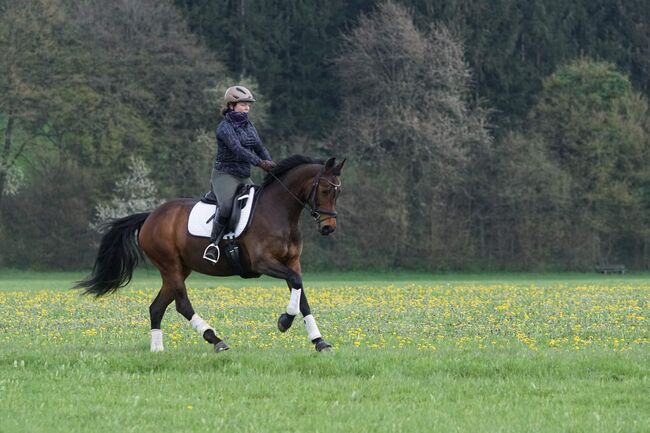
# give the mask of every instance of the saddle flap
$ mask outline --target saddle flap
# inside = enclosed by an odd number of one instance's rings
[[[249,185],[245,184],[239,186],[234,196],[232,210],[230,218],[228,225],[227,230],[235,231],[239,222],[242,209],[246,204],[250,195],[249,191],[253,185]]]
[[[255,194],[256,190],[254,185],[242,185],[237,191],[228,228],[229,232],[224,237],[236,238],[240,236],[248,226],[252,216],[255,199]],[[209,193],[193,206],[188,219],[188,231],[191,235],[196,236],[210,238],[212,229],[212,223],[215,213],[216,204],[208,204]]]

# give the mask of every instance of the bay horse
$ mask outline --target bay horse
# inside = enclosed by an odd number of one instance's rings
[[[337,221],[336,203],[341,185],[339,177],[345,161],[337,164],[334,157],[324,162],[296,154],[278,163],[277,167],[266,175],[261,187],[250,226],[238,239],[242,261],[253,274],[285,279],[290,291],[290,299],[285,312],[280,315],[277,325],[281,332],[288,331],[298,313],[302,314],[309,339],[319,352],[331,350],[331,345],[323,339],[312,315],[303,285],[300,258],[302,250],[302,238],[298,222],[303,209],[308,207],[321,235],[327,236],[336,229]],[[91,275],[74,287],[83,288],[85,294],[93,294],[97,297],[111,293],[131,282],[134,269],[144,253],[160,272],[162,279],[162,287],[149,307],[151,323],[151,352],[163,351],[161,321],[169,304],[175,300],[176,309],[207,342],[213,344],[216,352],[229,349],[228,345],[216,335],[215,330],[196,313],[188,297],[185,281],[192,271],[214,276],[229,276],[238,274],[225,258],[214,264],[203,259],[203,253],[210,240],[188,234],[188,215],[198,199],[176,199],[163,204],[151,212],[134,214],[111,222],[102,238]]]

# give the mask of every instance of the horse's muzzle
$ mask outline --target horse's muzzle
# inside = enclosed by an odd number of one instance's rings
[[[335,231],[335,228],[329,225],[323,225],[319,230],[320,234],[324,236],[327,236]]]

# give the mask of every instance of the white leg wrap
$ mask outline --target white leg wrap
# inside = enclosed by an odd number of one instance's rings
[[[309,315],[304,317],[304,322],[310,341],[314,340],[314,339],[322,337],[316,324],[315,318],[311,314]]]
[[[199,315],[195,313],[192,317],[190,321],[191,326],[202,336],[206,330],[211,329],[214,331],[214,328],[213,328],[206,323]]]
[[[294,316],[299,313],[299,307],[302,289],[291,289],[290,300],[286,310],[287,314]]]
[[[151,352],[161,352],[164,350],[163,343],[163,335],[161,330],[159,329],[151,329],[151,343],[150,348]]]

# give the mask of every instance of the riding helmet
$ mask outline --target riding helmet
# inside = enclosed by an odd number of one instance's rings
[[[224,99],[226,103],[249,102],[254,102],[256,101],[251,91],[245,87],[237,85],[238,86],[233,86],[227,89],[224,95]]]

